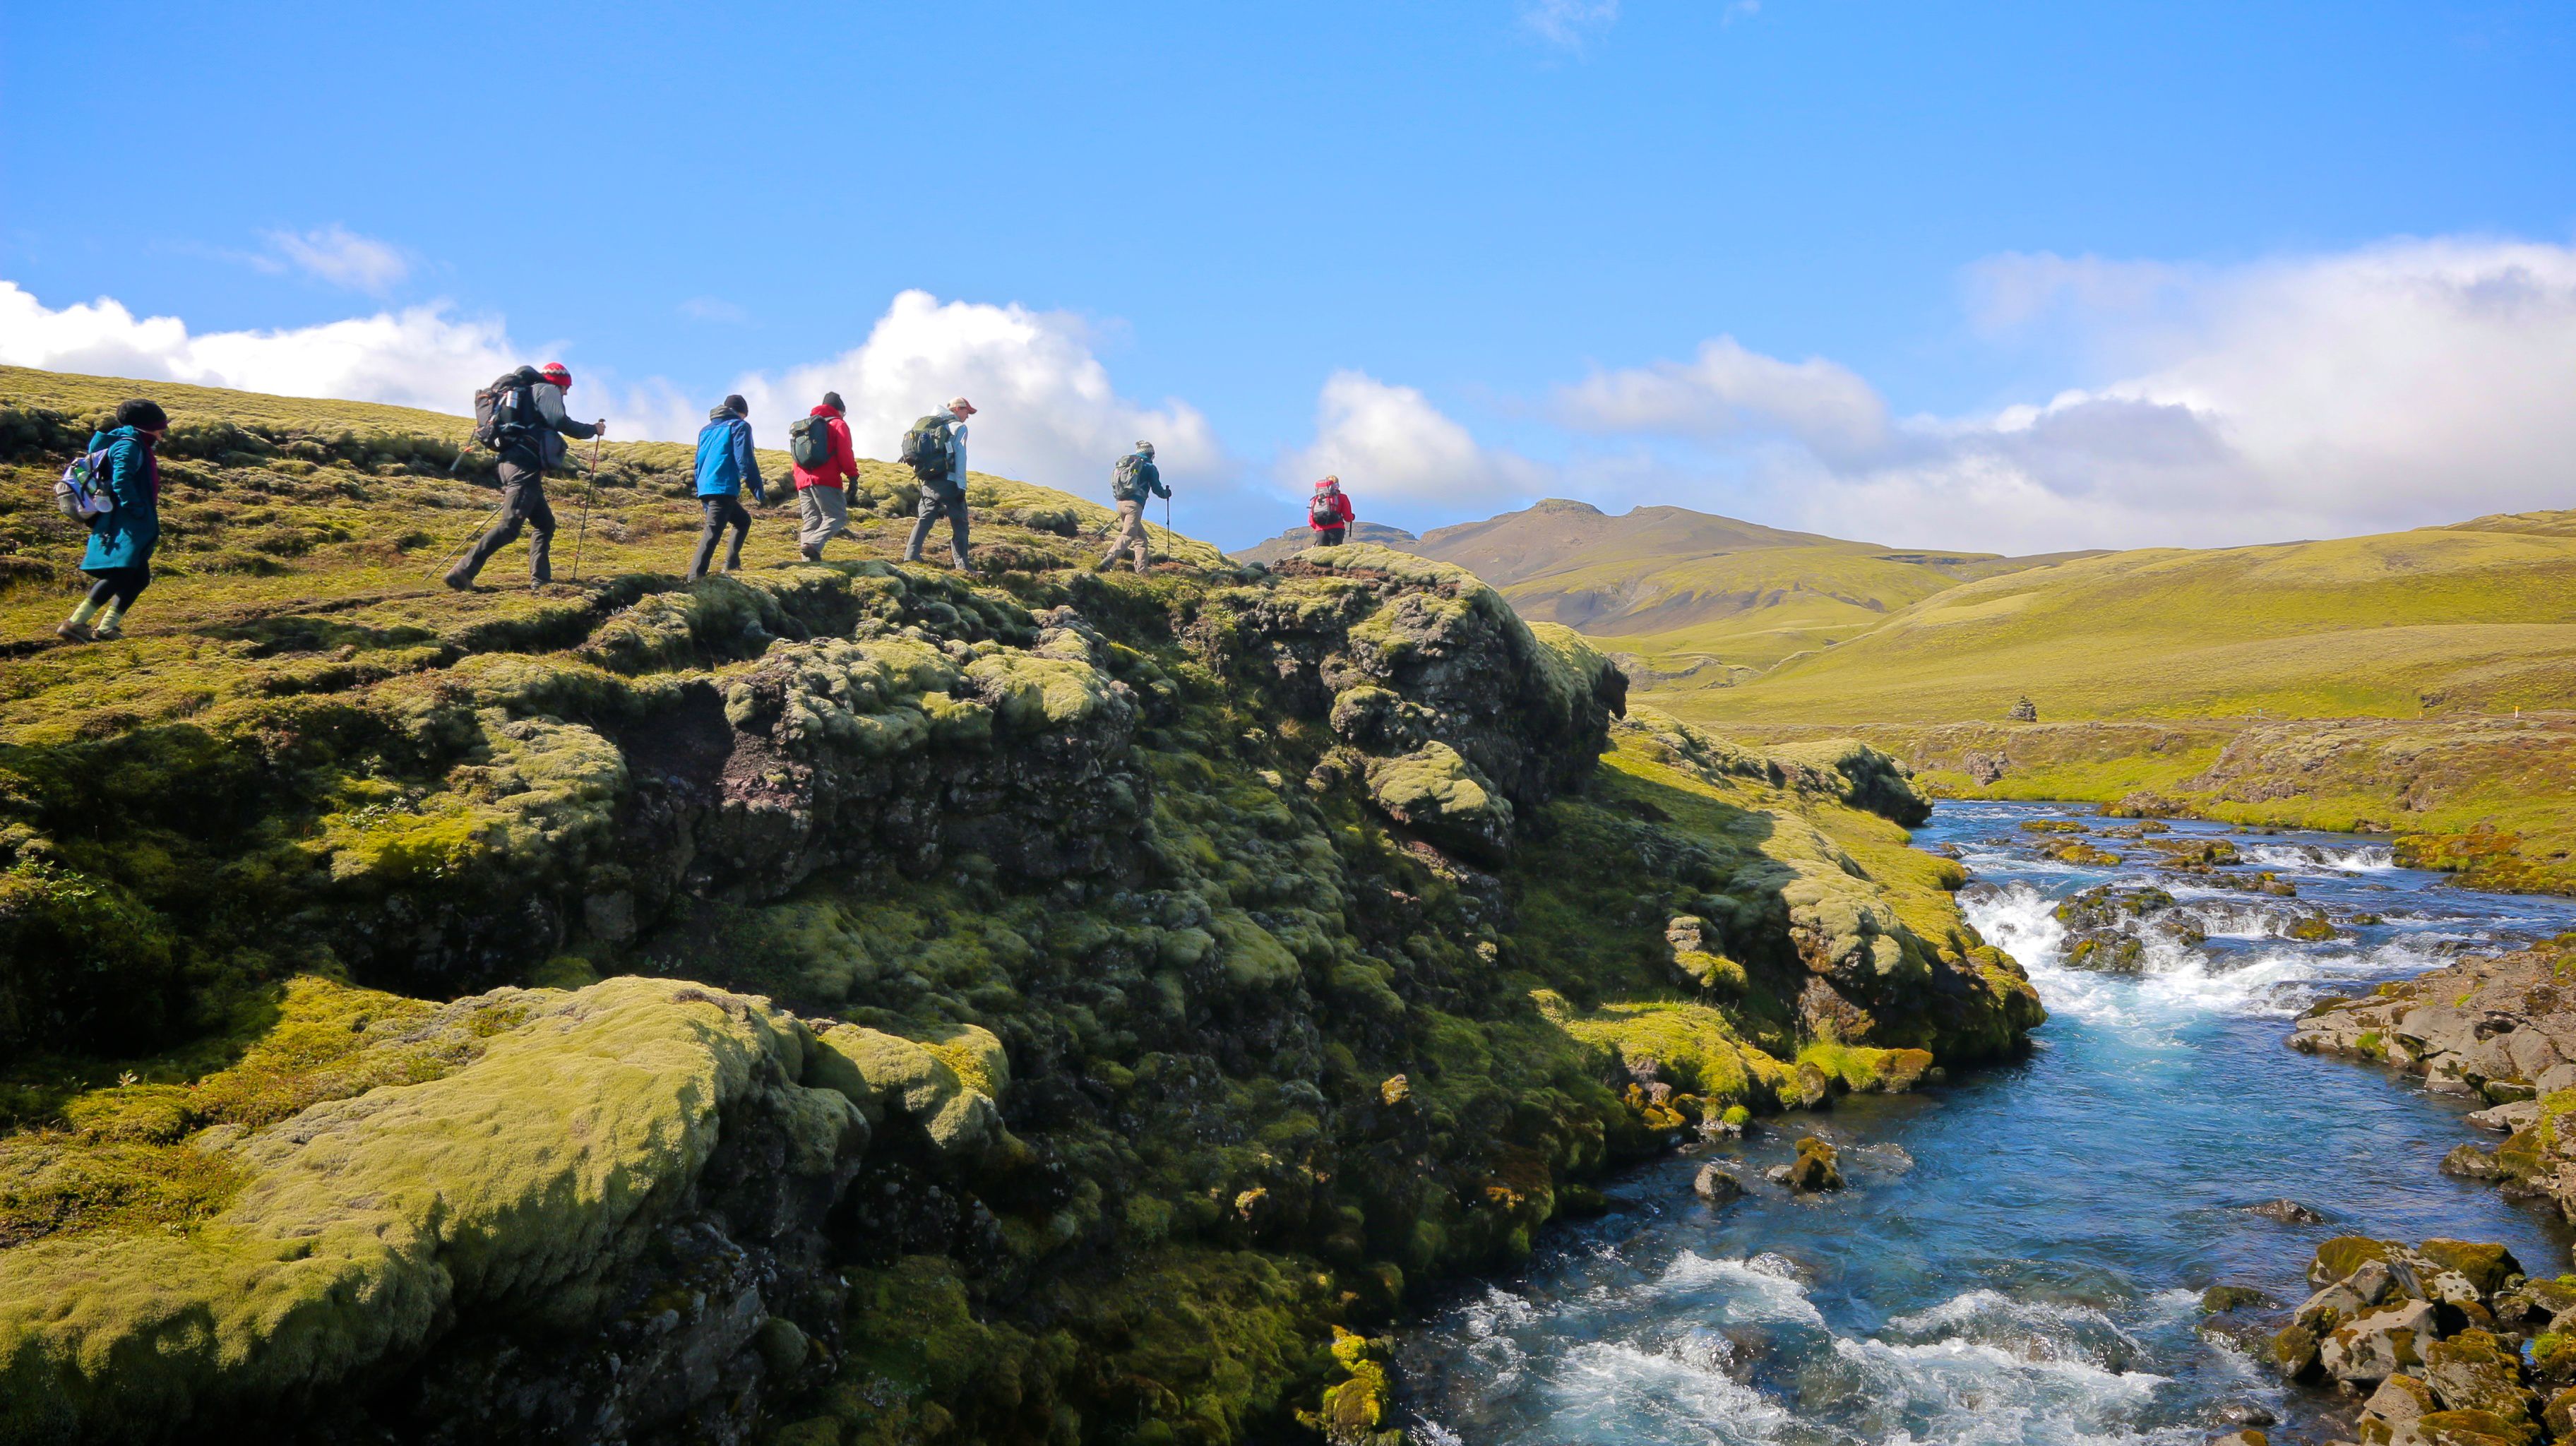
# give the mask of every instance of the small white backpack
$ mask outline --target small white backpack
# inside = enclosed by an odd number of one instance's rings
[[[107,485],[108,449],[100,449],[77,456],[65,469],[54,490],[56,506],[64,515],[78,521],[88,522],[114,509],[115,501]]]

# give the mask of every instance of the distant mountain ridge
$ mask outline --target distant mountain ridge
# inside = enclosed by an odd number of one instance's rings
[[[1467,568],[1505,594],[1526,617],[1571,626],[1620,651],[1633,676],[1654,676],[1662,686],[1697,687],[1728,684],[1783,660],[1864,633],[1892,612],[1961,583],[2081,554],[2012,559],[1994,554],[1899,550],[1668,506],[1640,507],[1615,516],[1581,501],[1548,498],[1518,512],[1434,529],[1414,539],[1393,528],[1359,538]],[[1234,555],[1245,561],[1271,561],[1306,544],[1301,529]]]

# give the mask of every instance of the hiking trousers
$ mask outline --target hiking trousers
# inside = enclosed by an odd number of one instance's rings
[[[1116,501],[1119,521],[1110,549],[1099,565],[1101,571],[1114,567],[1121,557],[1132,549],[1135,569],[1140,574],[1146,571],[1150,558],[1150,538],[1143,519],[1146,502],[1142,499]]]
[[[550,543],[557,524],[543,491],[543,469],[528,452],[504,451],[497,467],[503,490],[502,517],[478,542],[451,576],[470,583],[494,553],[516,539],[524,528],[532,530],[529,561],[531,584],[550,583]]]
[[[799,535],[800,549],[809,557],[819,558],[824,544],[848,530],[846,492],[840,487],[818,486],[801,489],[798,494],[800,526]]]
[[[1336,526],[1317,530],[1316,545],[1326,547],[1338,546],[1343,542],[1346,534],[1346,527]]]
[[[969,520],[967,502],[962,488],[956,492],[944,494],[926,485],[921,492],[919,514],[906,548],[904,561],[920,562],[923,548],[936,521],[944,515],[950,521],[954,564],[960,570],[969,569]]]
[[[735,495],[701,496],[705,519],[698,546],[687,580],[694,582],[706,576],[718,542],[729,526],[734,531],[724,563],[724,570],[730,572],[739,569],[740,555],[752,520]]]
[[[123,567],[97,570],[88,572],[96,581],[86,597],[93,606],[105,607],[112,603],[121,612],[130,608],[135,600],[151,581],[151,574],[147,563],[139,563]]]

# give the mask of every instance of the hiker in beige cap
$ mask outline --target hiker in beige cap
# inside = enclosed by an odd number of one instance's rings
[[[921,484],[918,517],[903,556],[906,562],[918,562],[932,526],[943,514],[951,521],[953,564],[960,573],[974,575],[969,560],[969,518],[966,499],[966,419],[977,411],[965,396],[954,397],[943,411],[923,417],[905,437],[900,458],[912,467]]]

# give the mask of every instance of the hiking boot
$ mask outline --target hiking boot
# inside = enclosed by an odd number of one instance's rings
[[[807,562],[819,562],[823,560],[822,548],[818,545],[802,545],[799,549],[800,557]]]
[[[97,626],[88,630],[93,641],[113,641],[121,639],[124,635],[120,623],[110,623]]]
[[[57,627],[57,636],[67,641],[77,643],[86,643],[96,640],[96,635],[86,623],[67,621]]]
[[[443,576],[444,584],[453,590],[462,591],[472,590],[473,585],[473,577],[453,570]]]

